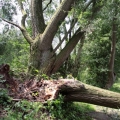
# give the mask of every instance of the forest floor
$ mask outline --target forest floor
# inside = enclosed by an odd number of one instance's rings
[[[95,105],[91,105],[94,107],[95,111],[96,112],[90,112],[89,115],[93,117],[91,118],[94,118],[96,120],[120,120],[120,109],[116,109],[105,107]],[[119,77],[116,83],[115,83],[111,89],[111,91],[117,92],[120,93],[120,79]]]
[[[116,109],[104,107],[95,105],[91,105],[94,107],[95,111],[88,113],[89,116],[93,118],[93,120],[120,120],[120,109]]]

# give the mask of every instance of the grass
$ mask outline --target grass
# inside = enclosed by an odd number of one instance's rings
[[[116,83],[114,83],[114,84],[110,90],[116,92],[120,93],[120,77]]]

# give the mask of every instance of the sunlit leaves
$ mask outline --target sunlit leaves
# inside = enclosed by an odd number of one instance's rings
[[[27,43],[23,38],[19,32],[15,30],[8,30],[10,31],[0,36],[0,64],[5,63],[9,63],[15,71],[18,71],[18,67],[20,71],[24,68],[26,68],[28,60],[29,45]]]

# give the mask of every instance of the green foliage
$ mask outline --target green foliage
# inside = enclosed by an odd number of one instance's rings
[[[0,88],[0,105],[5,106],[6,106],[11,102],[11,98],[9,97],[8,92],[6,89]]]
[[[40,75],[41,80],[42,79],[47,80],[50,78],[45,74],[44,74]]]
[[[4,3],[2,0],[2,6],[0,7],[2,7],[1,11],[2,9],[1,16],[2,18],[12,21],[13,19],[13,15],[16,15],[17,14],[16,7],[12,4],[13,3],[8,0],[4,0]]]
[[[51,118],[53,118],[53,119],[57,117],[58,118],[60,119],[63,118],[62,113],[62,108],[63,100],[63,96],[60,95],[59,98],[53,101],[48,101],[48,105],[47,108],[48,110],[51,114]]]
[[[83,51],[81,61],[82,62],[81,65],[82,63],[81,67],[83,70],[82,72],[81,70],[80,76],[79,80],[80,79],[86,80],[83,82],[86,82],[90,84],[96,85],[100,85],[102,87],[105,83],[106,82],[102,80],[106,80],[108,68],[107,69],[108,65],[108,62],[109,52],[106,51],[106,53],[102,51],[105,51],[105,47],[101,45],[98,43],[93,42],[92,44],[92,41],[90,46],[90,44],[84,48],[86,49],[86,47],[88,47],[87,50]],[[105,40],[104,43],[105,45]]]
[[[120,77],[116,83],[114,83],[114,84],[110,90],[116,92],[120,93]]]
[[[70,102],[68,103],[64,103],[63,100],[64,97],[60,95],[59,98],[53,101],[49,101],[48,104],[48,106],[47,107],[51,115],[51,118],[59,120],[64,120],[62,119],[67,120],[92,120],[87,116],[84,115],[89,111],[92,111],[93,109],[90,105],[86,104],[81,104],[83,103],[79,104]]]
[[[24,100],[16,102],[13,102],[7,107],[5,109],[7,113],[7,116],[3,118],[5,119],[3,120],[22,120],[20,119],[29,120],[34,120],[32,119],[39,120],[71,120],[90,120],[92,119],[87,116],[86,115],[87,112],[95,110],[90,106],[91,105],[80,103],[81,104],[75,103],[64,103],[63,100],[63,96],[60,95],[58,98],[58,99],[52,101],[48,101],[44,104],[42,104],[39,102],[32,102]]]
[[[6,106],[7,104],[11,102],[11,98],[9,97],[8,92],[6,89],[2,88],[3,84],[5,81],[6,80],[4,80],[2,75],[0,75],[0,88],[1,86],[0,91],[0,105]]]
[[[0,43],[0,55],[3,55],[5,50],[6,42],[1,40]]]
[[[0,36],[1,40],[0,38],[0,50],[1,48],[0,55],[0,64],[5,63],[11,64],[10,65],[13,71],[18,72],[18,71],[20,72],[24,70],[25,71],[27,67],[28,58],[29,54],[29,47],[28,43],[24,40],[20,33],[17,32],[19,31],[14,30],[10,30],[9,32]]]
[[[86,42],[84,43],[83,50],[82,52],[80,61],[81,61],[81,68],[79,72],[78,79],[83,80],[83,82],[87,82],[86,83],[102,87],[104,87],[105,84],[107,79],[108,65],[110,53],[111,44],[110,37],[110,29],[109,25],[105,23],[105,22],[100,19],[98,19],[95,24],[95,27],[93,31],[92,30],[92,34],[88,34],[87,39],[86,37]]]
[[[0,75],[0,83],[3,83],[7,80],[4,80],[2,75]]]
[[[8,115],[5,119],[17,120],[15,119],[17,118],[19,120],[23,119],[26,120],[34,120],[32,119],[38,120],[38,118],[39,117],[41,116],[42,118],[43,114],[41,114],[41,112],[42,104],[41,104],[37,102],[31,102],[24,100],[22,101],[16,102],[14,105],[14,109],[8,110]],[[43,119],[39,119],[40,120],[41,120]]]

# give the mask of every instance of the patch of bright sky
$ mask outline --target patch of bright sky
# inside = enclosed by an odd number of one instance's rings
[[[15,0],[11,0],[11,1],[9,1],[9,3],[13,4],[14,6],[16,6],[17,15],[13,15],[13,21],[11,21],[15,23],[20,25],[21,22],[22,15],[19,8],[17,7]],[[4,28],[5,24],[8,24],[6,22],[3,21],[0,24],[1,27],[0,27],[0,32],[2,32],[3,29]],[[4,6],[4,3],[7,1],[4,1],[4,0],[0,0],[0,9],[2,9],[2,6]],[[8,1],[7,2],[8,2]]]

